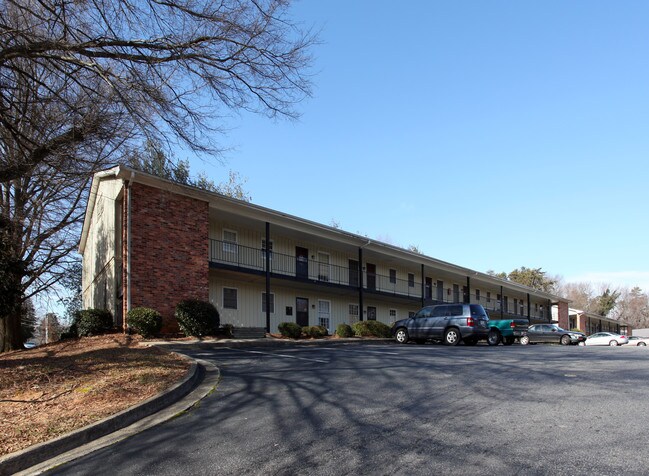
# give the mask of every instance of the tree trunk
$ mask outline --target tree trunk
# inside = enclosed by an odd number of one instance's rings
[[[0,353],[23,348],[23,341],[21,333],[20,305],[16,305],[13,312],[4,312],[0,319]]]

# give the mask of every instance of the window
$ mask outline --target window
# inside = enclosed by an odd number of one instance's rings
[[[237,296],[238,290],[234,288],[223,288],[223,309],[238,309],[238,298]]]
[[[491,302],[491,293],[489,292],[487,292],[486,297],[486,302],[489,303]]]
[[[392,284],[396,284],[396,275],[397,273],[395,269],[390,269],[389,272],[389,282]]]
[[[397,310],[395,309],[391,309],[390,308],[389,313],[390,318],[395,318],[396,320],[397,314]]]
[[[328,331],[330,331],[330,301],[318,300],[318,325],[327,328]]]
[[[223,229],[223,252],[226,253],[236,254],[238,250],[237,245],[237,232],[229,230]]]
[[[328,282],[330,275],[330,257],[328,253],[318,252],[318,280]]]
[[[481,296],[480,295],[480,290],[478,289],[475,290],[475,294],[476,302],[479,303],[480,303]]]
[[[267,295],[266,293],[262,293],[262,312],[266,313],[267,299]],[[274,293],[271,293],[269,303],[270,313],[274,313]]]
[[[408,273],[408,287],[414,287],[415,285],[415,278],[413,273]]]
[[[266,260],[266,249],[267,243],[265,239],[262,239],[261,246],[262,260]],[[268,245],[270,256],[271,262],[273,258],[273,241],[269,239]]]
[[[349,304],[349,315],[357,317],[359,314],[359,308],[358,304]]]

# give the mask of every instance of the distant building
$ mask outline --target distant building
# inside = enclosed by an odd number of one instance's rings
[[[526,317],[531,323],[551,322],[551,307],[556,306],[559,324],[568,327],[568,300],[515,283],[335,228],[218,194],[179,184],[151,175],[120,166],[95,174],[92,184],[80,244],[83,261],[83,307],[110,309],[118,324],[126,328],[124,317],[130,308],[142,306],[154,308],[163,315],[163,332],[173,332],[179,329],[173,315],[176,304],[187,297],[208,300],[218,308],[222,322],[242,328],[263,328],[275,332],[279,323],[289,321],[304,325],[323,325],[333,332],[338,324],[377,319],[387,324],[412,314],[425,304],[452,302],[478,303],[484,306],[492,318]],[[436,233],[473,233],[476,227],[458,222],[435,224]],[[481,247],[480,237],[476,235],[475,246]]]
[[[588,334],[599,332],[610,332],[619,333],[627,335],[631,335],[631,327],[626,323],[613,319],[608,318],[592,313],[570,308],[569,311],[569,321],[570,329],[578,329]]]

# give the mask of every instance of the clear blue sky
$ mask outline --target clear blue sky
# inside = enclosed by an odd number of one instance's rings
[[[193,160],[193,172],[204,170],[217,182],[226,178],[228,168],[240,172],[255,203],[329,225],[335,219],[345,229],[405,247],[414,243],[427,255],[481,271],[510,271],[520,266],[539,267],[568,281],[585,280],[649,287],[649,187],[649,27],[649,1],[554,1],[534,2],[434,1],[406,2],[329,0],[299,2],[291,9],[294,19],[321,29],[321,44],[314,49],[314,96],[298,106],[303,117],[297,122],[278,122],[248,114],[232,117],[225,125],[231,129],[220,143],[233,149],[225,153],[226,166]]]

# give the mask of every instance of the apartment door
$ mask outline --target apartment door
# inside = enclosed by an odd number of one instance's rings
[[[296,277],[303,279],[308,279],[308,249],[300,247],[296,247]]]
[[[309,326],[309,302],[307,298],[301,298],[297,297],[296,300],[296,323],[301,326]]]
[[[437,280],[436,287],[437,291],[436,292],[437,298],[436,298],[439,303],[443,303],[444,301],[444,285],[443,281],[439,280]]]
[[[376,320],[377,312],[377,311],[376,307],[368,306],[367,309],[367,320]]]
[[[349,259],[348,262],[349,286],[354,287],[359,287],[359,261]]]
[[[368,263],[366,264],[367,276],[367,289],[370,290],[376,290],[376,265],[374,264]]]
[[[432,299],[432,278],[426,276],[425,281],[425,299]]]

